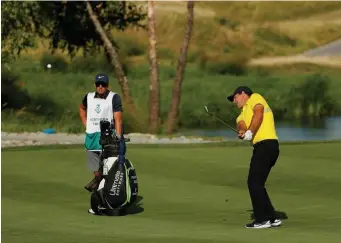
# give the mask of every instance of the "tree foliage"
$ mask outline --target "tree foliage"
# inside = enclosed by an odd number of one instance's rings
[[[38,38],[46,38],[50,41],[51,49],[60,48],[68,51],[72,57],[79,48],[84,48],[85,53],[98,49],[104,44],[89,17],[86,6],[84,1],[6,1],[2,3],[1,9],[2,19],[1,23],[2,33],[2,58],[11,57],[16,57],[26,48],[34,47]],[[124,31],[129,25],[144,27],[142,23],[146,16],[145,10],[132,3],[123,1],[94,1],[89,3],[91,4],[102,26],[108,32],[114,28]]]
[[[79,48],[84,48],[85,53],[90,52],[97,49],[103,45],[103,41],[100,36],[96,31],[93,23],[89,17],[86,6],[83,2],[72,1],[64,2],[58,2],[56,1],[43,4],[47,11],[50,11],[49,14],[55,21],[49,36],[51,40],[52,48],[58,48],[67,49],[72,56]],[[131,3],[112,1],[93,1],[89,2],[101,25],[108,34],[109,39],[111,35],[108,33],[114,28],[124,31],[129,25],[144,27],[141,23],[144,19],[146,15],[142,9]]]
[[[41,27],[40,23],[43,23],[42,19],[43,17],[40,13],[40,7],[38,2],[22,1],[24,2],[14,1],[4,1],[1,5],[1,30],[2,40],[1,44],[2,52],[2,60],[5,61],[12,57],[20,55],[21,51],[26,48],[35,46],[35,40],[37,36],[42,34],[40,26]]]

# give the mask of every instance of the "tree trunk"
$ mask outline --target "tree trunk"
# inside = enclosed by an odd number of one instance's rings
[[[148,2],[148,25],[149,47],[149,52],[150,74],[150,80],[149,103],[149,132],[154,134],[158,132],[159,127],[160,123],[159,121],[160,111],[160,99],[159,76],[159,71],[157,55],[157,51],[156,28],[156,23],[154,9],[154,1],[150,0]]]
[[[118,54],[112,44],[112,43],[107,35],[105,30],[102,26],[92,8],[91,4],[87,1],[86,2],[85,0],[87,9],[89,16],[93,23],[97,32],[100,36],[109,55],[111,60],[111,64],[115,69],[115,73],[116,73],[123,96],[123,100],[127,106],[128,110],[131,114],[135,114],[135,110],[136,110],[133,100],[130,93],[130,89],[128,83],[128,81],[125,75],[121,64],[119,60]]]
[[[193,22],[194,16],[194,1],[187,1],[187,24],[185,32],[185,37],[181,48],[177,66],[175,81],[174,81],[172,93],[172,101],[170,109],[168,113],[168,120],[167,133],[172,134],[174,130],[174,126],[176,125],[178,117],[179,111],[179,107],[181,99],[181,87],[183,79],[183,75],[186,67],[187,59],[187,53],[192,33]]]

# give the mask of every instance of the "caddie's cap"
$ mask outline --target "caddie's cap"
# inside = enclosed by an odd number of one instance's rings
[[[107,75],[105,74],[97,74],[95,78],[95,83],[103,83],[108,85],[109,83],[109,79]]]

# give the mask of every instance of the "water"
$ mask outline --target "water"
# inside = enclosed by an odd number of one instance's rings
[[[312,125],[298,125],[293,123],[283,122],[276,122],[276,128],[278,137],[280,141],[311,141],[322,140],[326,141],[333,140],[341,140],[341,116],[336,117],[329,117],[325,119],[321,120],[316,124]],[[188,136],[192,136],[215,137],[222,137],[228,140],[236,140],[236,134],[232,131],[228,129],[218,130],[204,130],[194,130],[181,132],[181,135]]]

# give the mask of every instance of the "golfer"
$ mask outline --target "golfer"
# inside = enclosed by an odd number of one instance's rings
[[[80,103],[79,115],[82,122],[86,129],[85,144],[88,168],[93,172],[95,177],[93,181],[88,184],[85,188],[88,190],[92,190],[101,179],[101,175],[99,171],[100,163],[100,155],[103,147],[99,144],[100,138],[100,121],[105,120],[110,121],[114,126],[115,132],[118,138],[123,138],[122,123],[122,103],[119,95],[109,90],[109,77],[105,74],[98,74],[95,78],[95,86],[96,90],[95,92],[91,92],[85,95],[81,104]],[[124,139],[121,139],[120,146],[125,146]],[[119,159],[125,160],[124,155],[120,155]]]
[[[282,225],[281,224],[281,220],[276,218],[275,211],[267,192],[265,184],[271,169],[275,164],[279,155],[279,146],[278,139],[276,132],[274,119],[272,111],[265,99],[259,94],[251,92],[251,89],[245,86],[240,86],[235,90],[233,94],[227,97],[229,101],[234,102],[241,111],[240,115],[236,119],[237,124],[238,136],[241,139],[251,141],[253,148],[253,154],[251,160],[247,182],[255,219],[253,222],[245,225],[246,228],[268,228]]]

